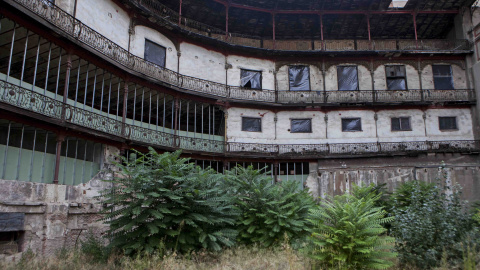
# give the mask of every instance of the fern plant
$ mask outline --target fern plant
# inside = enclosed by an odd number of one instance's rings
[[[107,205],[104,210],[105,220],[110,226],[108,233],[111,237],[111,246],[124,250],[126,254],[141,253],[151,253],[160,249],[177,250],[185,252],[198,249],[219,250],[224,246],[228,247],[233,246],[237,233],[233,227],[239,213],[234,209],[234,202],[232,197],[226,194],[222,189],[223,176],[212,171],[205,171],[192,164],[188,163],[188,159],[179,158],[181,152],[159,154],[150,147],[149,154],[144,154],[137,152],[138,158],[130,161],[125,158],[117,165],[120,169],[120,176],[108,181],[112,183],[113,188],[102,193],[103,202]]]
[[[298,191],[298,183],[291,181],[287,181],[276,184],[272,184],[272,179],[249,166],[248,168],[238,167],[231,171],[227,172],[227,184],[229,185],[232,196],[236,196],[236,205],[241,214],[236,224],[239,232],[238,238],[239,242],[246,244],[257,244],[266,247],[282,243],[286,236],[291,242],[297,242],[308,234],[308,228],[309,224],[307,218],[310,210],[314,205],[313,198],[305,191]]]
[[[386,231],[382,224],[393,221],[393,217],[385,217],[386,213],[381,207],[374,206],[381,195],[370,193],[358,197],[350,194],[345,194],[341,196],[337,196],[321,202],[321,207],[312,211],[312,215],[310,221],[313,225],[312,233],[310,237],[312,247],[309,254],[323,267],[346,269],[385,269],[393,265],[387,258],[394,257],[397,255],[388,251],[395,239],[383,235]]]

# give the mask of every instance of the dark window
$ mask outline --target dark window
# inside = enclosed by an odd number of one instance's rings
[[[262,79],[261,72],[259,71],[255,71],[241,69],[241,87],[253,89],[262,89],[261,81]]]
[[[355,66],[338,66],[337,68],[338,86],[338,90],[359,90],[358,83],[358,74],[357,67]]]
[[[449,90],[454,89],[451,66],[447,65],[432,65],[434,82],[435,89],[442,90]]]
[[[362,131],[361,122],[361,118],[343,118],[342,121],[342,131],[345,132]]]
[[[410,131],[411,129],[410,118],[408,117],[401,117],[397,118],[391,118],[391,130],[394,131]]]
[[[309,91],[310,89],[309,67],[307,66],[290,66],[289,69],[289,86],[291,91]]]
[[[291,119],[291,133],[311,133],[312,131],[312,124],[311,119]]]
[[[256,132],[260,132],[262,131],[261,126],[261,118],[242,117],[242,131]]]
[[[146,60],[155,64],[162,67],[165,67],[166,51],[165,47],[159,45],[148,40],[145,40],[145,49],[144,56],[145,60]]]
[[[387,84],[388,90],[407,90],[406,71],[405,66],[396,65],[394,66],[386,66],[386,72]]]
[[[457,128],[457,126],[456,117],[439,117],[439,129],[442,130],[456,130]]]

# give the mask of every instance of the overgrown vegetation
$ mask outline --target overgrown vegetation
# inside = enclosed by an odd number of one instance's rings
[[[188,159],[179,158],[180,152],[159,154],[151,148],[148,154],[137,153],[138,157],[134,160],[127,160],[123,157],[123,163],[116,164],[120,169],[120,176],[108,181],[113,184],[114,188],[103,192],[105,220],[110,226],[108,233],[111,238],[110,246],[122,250],[127,254],[142,253],[151,253],[164,250],[178,250],[184,252],[202,249],[218,251],[225,247],[233,246],[237,233],[233,226],[238,215],[235,209],[233,197],[224,192],[222,176],[210,170],[203,170],[188,162]]]
[[[294,181],[286,181],[276,184],[272,183],[272,179],[249,166],[248,168],[238,167],[227,173],[227,184],[229,193],[232,197],[236,197],[236,206],[240,213],[236,223],[236,227],[239,233],[238,239],[239,243],[248,245],[255,244],[266,247],[280,244],[286,236],[293,243],[297,244],[308,235],[309,225],[307,219],[310,210],[315,204],[313,198],[305,191],[298,190],[298,183]]]
[[[464,246],[472,247],[472,243],[468,239],[477,239],[478,235],[474,227],[473,219],[467,211],[465,204],[460,198],[460,190],[456,187],[450,187],[439,179],[436,183],[430,184],[415,181],[405,184],[396,192],[393,212],[396,217],[393,227],[393,233],[396,238],[396,247],[403,265],[413,265],[423,269],[427,269],[439,266],[442,258],[452,265],[460,264],[464,256]]]
[[[151,149],[147,154],[137,153],[133,160],[121,159],[119,176],[109,180],[114,188],[104,191],[101,197],[105,206],[104,219],[110,226],[106,239],[99,239],[89,233],[78,250],[68,251],[64,250],[55,258],[37,258],[29,251],[16,263],[0,263],[0,269],[255,269],[388,269],[448,269],[452,268],[470,270],[476,269],[479,261],[480,210],[468,211],[458,188],[448,185],[441,179],[431,185],[418,180],[401,184],[393,194],[386,193],[385,185],[354,187],[351,192],[316,202],[306,191],[298,190],[298,183],[291,181],[272,183],[272,179],[253,169],[237,167],[223,175],[210,170],[203,170],[180,157],[180,152],[160,154]]]
[[[375,205],[382,195],[372,192],[368,192],[372,187],[363,188],[359,187],[355,187],[352,194],[346,194],[323,201],[318,209],[312,211],[312,216],[310,220],[314,226],[311,238],[314,247],[311,253],[313,258],[317,260],[320,265],[328,269],[332,268],[339,269],[386,269],[394,264],[386,259],[395,257],[395,253],[389,252],[390,244],[394,242],[393,238],[386,236],[382,236],[386,231],[382,224],[393,221],[393,217],[385,217],[386,213],[382,208]]]

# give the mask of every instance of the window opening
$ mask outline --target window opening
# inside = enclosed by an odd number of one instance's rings
[[[166,48],[153,42],[146,39],[145,42],[145,49],[144,56],[145,60],[146,60],[155,64],[161,67],[165,67],[166,53]]]
[[[356,66],[338,66],[337,68],[338,86],[338,90],[359,90],[358,77],[358,71]]]
[[[242,131],[256,132],[260,132],[262,131],[261,126],[261,118],[242,117]]]
[[[434,65],[432,66],[434,82],[435,89],[440,90],[449,90],[454,89],[454,85],[452,75],[452,71],[451,66],[447,65]]]
[[[289,69],[289,87],[291,91],[310,91],[310,80],[309,67],[307,66],[290,66]]]
[[[361,122],[361,118],[343,118],[342,121],[342,131],[345,132],[349,132],[362,131]]]
[[[241,69],[241,87],[253,89],[262,89],[261,81],[262,79],[261,72],[259,71],[253,71],[249,70]]]
[[[408,117],[400,117],[396,118],[391,118],[391,130],[394,131],[410,131],[411,129],[410,118]]]
[[[293,133],[311,133],[312,131],[312,123],[311,119],[291,119],[291,128],[290,132]]]
[[[397,65],[393,66],[387,66],[385,67],[386,71],[387,84],[388,90],[407,90],[406,71],[405,66]]]
[[[442,130],[457,130],[457,124],[456,117],[439,117],[439,129]]]

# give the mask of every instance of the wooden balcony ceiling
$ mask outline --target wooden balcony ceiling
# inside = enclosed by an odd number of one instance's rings
[[[225,31],[226,11],[225,5],[229,2],[229,20],[228,27],[229,33],[241,34],[250,37],[272,38],[273,32],[272,13],[277,12],[275,19],[275,29],[276,39],[317,39],[321,38],[320,16],[316,12],[325,11],[323,18],[324,39],[368,39],[368,33],[366,14],[352,14],[347,12],[374,12],[370,18],[371,31],[372,39],[411,39],[415,38],[413,18],[412,14],[394,14],[390,13],[380,14],[379,11],[393,11],[388,9],[392,0],[182,0],[182,18],[194,20]],[[445,38],[452,28],[456,14],[452,13],[419,13],[417,19],[418,39],[440,39]],[[463,7],[472,5],[475,0],[409,0],[405,7],[396,11],[458,11]],[[178,12],[180,0],[163,0],[159,2]],[[339,11],[339,14],[331,14],[332,11]]]

